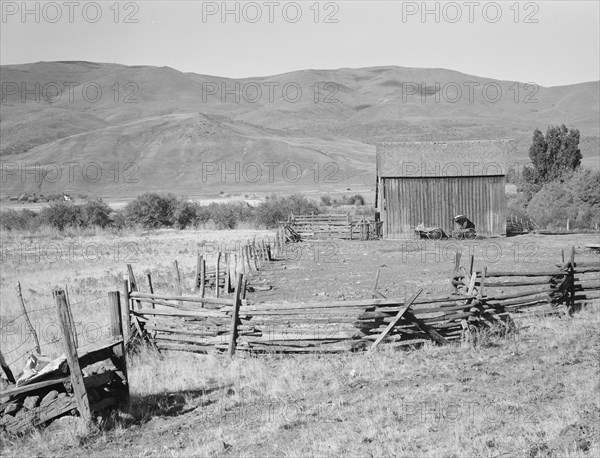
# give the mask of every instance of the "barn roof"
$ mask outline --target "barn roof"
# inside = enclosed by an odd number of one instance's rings
[[[434,142],[389,142],[377,143],[377,177],[446,177],[491,176],[506,175],[508,166],[508,158],[512,155],[515,145],[514,140],[505,139],[501,140],[438,141]]]

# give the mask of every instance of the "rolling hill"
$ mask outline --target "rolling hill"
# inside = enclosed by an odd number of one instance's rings
[[[107,197],[131,197],[148,190],[172,191],[179,194],[212,196],[222,192],[291,192],[313,190],[372,190],[375,176],[375,142],[380,141],[442,140],[516,138],[518,151],[512,161],[527,162],[527,149],[534,129],[562,123],[581,130],[584,165],[598,167],[600,143],[599,82],[547,88],[468,75],[449,70],[391,67],[327,70],[306,70],[266,77],[235,79],[180,72],[168,67],[131,66],[86,62],[43,62],[0,67],[2,94],[0,122],[3,197],[28,192],[56,193],[66,190]],[[19,173],[25,166],[34,171],[37,163],[40,175]],[[69,174],[69,161],[77,163]]]

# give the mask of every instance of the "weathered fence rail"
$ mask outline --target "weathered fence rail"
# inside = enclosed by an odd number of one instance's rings
[[[387,298],[377,291],[377,280],[372,299],[323,302],[254,304],[241,298],[243,293],[238,288],[232,298],[206,299],[131,293],[132,316],[141,321],[145,333],[158,349],[192,351],[203,353],[240,351],[300,353],[358,351],[383,342],[394,346],[414,344],[429,340],[442,344],[466,337],[474,328],[509,325],[511,315],[519,313],[555,313],[573,310],[576,300],[597,297],[600,290],[600,263],[576,264],[573,250],[571,260],[552,268],[536,271],[513,272],[489,271],[485,268],[480,271],[473,271],[472,262],[468,270],[461,266],[458,255],[451,283],[455,289],[454,294],[438,297],[414,297],[409,301],[399,298]],[[133,304],[135,300],[149,301],[167,308],[160,310],[141,309],[133,311]],[[243,283],[243,273],[239,272],[237,283]]]

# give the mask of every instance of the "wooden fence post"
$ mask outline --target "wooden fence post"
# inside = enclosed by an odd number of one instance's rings
[[[242,290],[242,299],[244,299],[246,298],[247,286],[247,277],[244,277],[243,281]]]
[[[258,258],[258,254],[255,241],[253,241],[251,246],[250,247],[250,251],[251,249],[255,268],[256,271],[260,270],[259,269]]]
[[[122,336],[122,321],[120,301],[120,296],[118,291],[112,292],[112,291],[108,293],[108,299],[110,322],[110,336],[115,337]]]
[[[109,310],[111,326],[111,336],[118,338],[120,337],[124,339],[124,333],[125,329],[122,317],[123,317],[120,300],[120,295],[118,291],[113,291],[108,293]],[[120,399],[119,408],[125,411],[129,409],[130,401],[129,385],[127,369],[125,339],[114,351],[115,357],[111,359],[113,363],[122,374],[125,385],[125,392],[123,398]]]
[[[374,284],[373,288],[373,292],[377,292],[378,284],[380,275],[380,271],[381,269],[379,268],[376,273],[375,281]]]
[[[53,294],[57,308],[57,313],[62,334],[64,351],[68,362],[70,373],[71,382],[79,412],[86,425],[88,425],[92,418],[89,401],[83,379],[83,375],[80,366],[75,342],[73,334],[73,324],[71,320],[71,315],[69,312],[64,290],[58,289],[54,289]]]
[[[480,299],[483,298],[484,292],[484,284],[486,279],[487,273],[487,266],[484,266],[483,270],[482,271],[480,282],[480,288],[479,286],[478,296]]]
[[[245,252],[245,257],[247,264],[248,269],[248,273],[251,273],[252,269],[251,262],[250,264],[250,259],[251,255],[249,243],[244,246]]]
[[[234,355],[236,347],[237,335],[237,326],[239,319],[239,308],[241,304],[241,290],[244,283],[243,278],[243,274],[239,273],[237,277],[236,287],[234,295],[233,309],[232,314],[232,327],[228,351],[230,357]]]
[[[225,252],[224,255],[224,262],[226,267],[225,270],[225,279],[224,292],[228,294],[232,292],[231,289],[231,253],[229,252]]]
[[[33,337],[35,344],[35,349],[37,354],[41,353],[39,340],[35,330],[29,318],[24,301],[22,295],[21,286],[20,282],[17,282],[17,293],[20,305],[24,315],[26,323]]]
[[[233,263],[233,267],[232,286],[234,287],[236,286],[235,282],[237,277],[238,271],[238,252],[234,252],[236,253],[233,253],[234,262]]]
[[[201,266],[203,257],[200,253],[198,253],[197,258],[196,270],[195,274],[194,283],[194,292],[198,292],[200,285]]]
[[[575,248],[576,247],[572,246],[570,255],[569,272],[570,279],[569,292],[569,303],[568,310],[570,314],[574,311],[575,303]]]
[[[217,253],[215,265],[215,297],[218,298],[219,296],[219,286],[220,266],[221,253],[219,250]]]
[[[148,272],[147,277],[148,285],[150,294],[154,294],[153,284],[152,283],[151,274],[149,273]],[[150,303],[150,307],[151,309],[155,309],[155,305],[154,303]]]
[[[239,258],[239,269],[236,261],[236,281],[237,279],[237,274],[240,272],[245,274],[245,269],[243,251],[242,246],[238,247],[238,255],[236,259]]]
[[[139,291],[138,285],[135,277],[133,271],[132,266],[131,264],[127,264],[129,283],[130,283],[128,291]],[[138,299],[137,304],[137,308],[140,309],[142,308],[142,303]],[[133,309],[133,303],[131,308]]]
[[[65,286],[65,296],[68,307],[68,312],[70,315],[70,321],[72,326],[72,330],[74,339],[74,341],[77,348],[79,346],[77,333],[75,327],[75,322],[72,313],[71,303],[70,302],[68,286],[66,284]]]
[[[177,295],[181,296],[183,295],[181,281],[180,273],[177,260],[173,260],[173,268],[175,279]],[[183,302],[179,301],[179,305],[183,305]]]
[[[457,251],[455,254],[455,262],[454,269],[451,276],[451,283],[454,289],[454,293],[458,293],[458,285],[453,284],[456,278],[456,277],[460,272],[460,268],[461,252]]]
[[[129,284],[127,280],[124,280],[123,285],[123,305],[121,309],[123,336],[125,346],[127,346],[130,338],[131,328],[131,324],[130,311],[131,303],[129,295]]]
[[[12,372],[5,359],[2,354],[1,349],[0,351],[0,366],[5,374],[7,379],[11,384],[15,384],[17,382],[16,381]]]
[[[206,270],[206,261],[203,256],[201,260],[200,276],[199,280],[200,286],[200,297],[204,297],[205,296]],[[202,304],[203,308],[204,304]]]

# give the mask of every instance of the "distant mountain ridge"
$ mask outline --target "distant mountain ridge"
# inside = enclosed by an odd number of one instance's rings
[[[379,141],[412,141],[513,138],[517,141],[517,161],[525,163],[533,129],[561,123],[581,129],[584,164],[598,168],[600,142],[599,81],[549,88],[473,76],[449,70],[391,67],[327,70],[305,70],[273,76],[237,79],[181,72],[168,67],[134,66],[87,62],[43,62],[0,67],[2,90],[0,125],[2,163],[50,165],[70,161],[99,164],[104,172],[117,162],[121,168],[130,163],[136,164],[136,182],[101,180],[94,182],[78,175],[66,184],[62,178],[53,183],[47,180],[22,179],[18,173],[3,174],[2,195],[30,192],[76,191],[105,196],[131,196],[147,190],[170,190],[184,194],[213,194],[223,191],[267,190],[282,191],[372,188],[375,180],[375,143]],[[267,178],[269,162],[279,164],[279,170]],[[257,169],[249,163],[260,165],[261,179],[253,182]],[[234,172],[223,176],[220,170],[228,167]],[[285,164],[296,163],[284,172]]]

